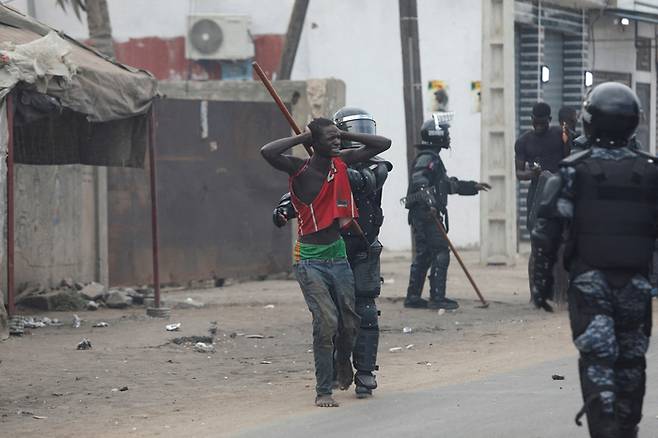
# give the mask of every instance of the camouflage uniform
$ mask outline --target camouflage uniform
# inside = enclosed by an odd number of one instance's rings
[[[569,225],[570,232],[565,259],[570,271],[571,279],[568,293],[570,318],[574,344],[580,353],[579,368],[582,392],[585,405],[577,417],[577,423],[583,414],[587,414],[591,437],[635,437],[640,420],[645,389],[645,359],[651,331],[651,285],[646,271],[640,272],[636,269],[615,269],[595,267],[574,249],[577,232],[579,195],[577,188],[577,165],[585,166],[594,161],[606,166],[616,162],[651,163],[629,148],[608,149],[594,147],[564,160],[558,179],[559,189],[553,189],[556,194],[551,202],[550,187],[545,187],[540,204],[538,217],[532,232],[535,262],[535,300],[540,290],[544,296],[549,295],[552,278],[550,273],[564,225]],[[655,182],[655,167],[647,163],[645,181]]]

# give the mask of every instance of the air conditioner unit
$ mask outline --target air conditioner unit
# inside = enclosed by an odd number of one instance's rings
[[[190,14],[188,18],[188,23],[186,43],[186,58],[194,60],[242,60],[254,57],[254,46],[249,29],[250,17],[246,15],[208,14]]]

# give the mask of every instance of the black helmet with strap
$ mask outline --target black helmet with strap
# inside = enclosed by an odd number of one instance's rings
[[[376,134],[376,123],[372,115],[367,111],[360,108],[352,107],[343,107],[334,114],[333,118],[334,122],[339,129],[343,131],[366,134]],[[359,143],[347,140],[341,140],[341,149],[352,148],[363,146]]]
[[[615,82],[606,82],[594,87],[584,101],[582,116],[585,133],[591,145],[609,148],[617,148],[627,146],[639,123],[640,113],[640,102],[636,94],[628,86]]]

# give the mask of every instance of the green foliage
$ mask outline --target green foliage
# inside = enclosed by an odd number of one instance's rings
[[[81,20],[81,11],[86,12],[86,0],[56,0],[57,5],[61,7],[66,12],[67,6],[71,6],[77,18]]]

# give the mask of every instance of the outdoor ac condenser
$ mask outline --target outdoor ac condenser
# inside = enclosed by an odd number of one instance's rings
[[[188,23],[186,43],[186,58],[194,60],[243,60],[254,57],[254,44],[249,29],[250,17],[246,15],[208,14],[190,14],[188,18]]]

